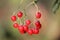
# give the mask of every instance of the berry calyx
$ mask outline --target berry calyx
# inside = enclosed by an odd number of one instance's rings
[[[33,30],[31,29],[29,29],[28,32],[29,35],[32,35],[33,34]]]
[[[32,22],[30,20],[26,20],[26,25],[28,25]]]
[[[41,13],[39,12],[36,13],[36,18],[40,19],[39,18],[41,17]]]
[[[36,21],[35,24],[37,29],[40,29],[41,27],[41,25],[39,21]]]
[[[16,16],[12,16],[11,19],[12,21],[16,21]]]
[[[15,22],[13,25],[14,28],[17,28],[18,26],[17,22],[16,24]]]
[[[18,12],[17,16],[20,18],[24,15],[23,14],[22,12]]]
[[[28,32],[26,31],[28,31],[28,26],[26,25],[22,26],[24,27],[24,31]]]

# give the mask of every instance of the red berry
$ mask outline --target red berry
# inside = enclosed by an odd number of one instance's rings
[[[32,22],[30,20],[26,20],[26,24],[28,25]]]
[[[16,16],[12,16],[11,19],[12,21],[16,21]]]
[[[42,28],[41,27],[40,25],[39,27],[35,27],[38,29]]]
[[[39,21],[38,21],[36,22],[35,23],[35,24],[38,29],[41,28],[41,25]]]
[[[38,21],[36,21],[35,24],[36,26],[40,26],[40,22]]]
[[[18,29],[21,34],[24,34],[24,29],[23,25],[19,25]]]
[[[20,18],[24,15],[23,14],[22,12],[18,12],[17,16]]]
[[[25,30],[24,29],[23,25],[19,25],[18,29],[21,31]]]
[[[29,29],[28,32],[29,35],[32,35],[33,34],[33,30]]]
[[[15,23],[13,24],[14,28],[17,28],[19,26],[17,25],[19,24]]]
[[[41,13],[39,12],[36,13],[36,18],[40,18],[41,17]]]
[[[26,25],[22,26],[24,27],[24,31],[28,32],[26,31],[28,31],[28,26]]]
[[[39,32],[39,29],[33,29],[33,33],[36,34],[40,33]]]

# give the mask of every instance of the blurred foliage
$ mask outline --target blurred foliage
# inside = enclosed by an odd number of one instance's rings
[[[52,10],[53,13],[56,13],[57,9],[58,10],[60,6],[60,0],[56,0],[53,5]]]

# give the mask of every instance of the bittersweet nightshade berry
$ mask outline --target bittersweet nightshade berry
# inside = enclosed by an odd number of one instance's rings
[[[16,21],[17,17],[16,19],[16,16],[12,16],[11,19],[12,21]]]
[[[18,29],[21,34],[24,34],[24,29],[23,25],[19,25]]]
[[[39,34],[39,29],[33,29],[33,34]]]
[[[40,29],[41,27],[41,23],[38,21],[35,22],[36,28]]]
[[[18,23],[14,23],[13,26],[15,28],[19,27],[18,26]]]
[[[28,25],[32,22],[29,20],[24,21],[26,22],[26,25]]]
[[[23,14],[22,12],[18,12],[17,16],[20,18],[24,15]]]
[[[36,13],[36,18],[39,18],[37,19],[41,18],[41,13],[39,12]]]
[[[29,29],[28,32],[29,35],[32,35],[33,34],[33,30],[31,29]]]
[[[28,31],[28,26],[27,25],[23,25],[24,29],[24,31],[28,32],[26,31]]]

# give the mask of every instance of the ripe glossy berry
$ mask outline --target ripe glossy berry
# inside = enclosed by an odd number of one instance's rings
[[[19,25],[18,29],[21,31],[25,30],[24,29],[23,25]]]
[[[24,27],[21,25],[19,25],[18,29],[21,34],[24,34]]]
[[[39,18],[41,17],[41,13],[39,12],[36,13],[36,18],[40,19]]]
[[[39,29],[33,29],[33,33],[35,34],[39,34]]]
[[[12,21],[16,21],[16,16],[12,16],[11,19]]]
[[[35,22],[36,28],[40,29],[41,27],[41,25],[39,21],[37,21]]]
[[[26,25],[22,26],[24,27],[24,31],[28,32],[26,31],[28,31],[28,26]]]
[[[23,14],[22,12],[18,12],[17,16],[20,18],[24,15]]]
[[[28,25],[32,22],[30,20],[26,20],[26,25]]]
[[[33,34],[33,30],[31,29],[29,29],[28,32],[29,35],[32,35]]]
[[[18,26],[17,22],[16,24],[15,22],[13,25],[14,28],[17,28]]]

